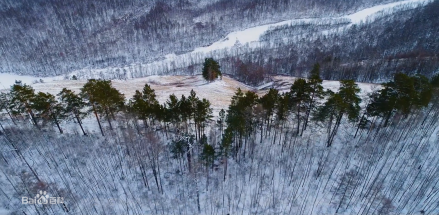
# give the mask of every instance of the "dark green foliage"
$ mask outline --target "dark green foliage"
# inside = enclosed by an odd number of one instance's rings
[[[259,101],[264,109],[266,114],[265,115],[265,121],[269,122],[268,123],[268,126],[270,123],[270,119],[273,115],[275,111],[276,106],[278,103],[279,97],[280,99],[279,91],[276,89],[271,88],[268,93],[261,97]]]
[[[33,99],[35,96],[34,89],[30,86],[25,84],[23,85],[22,86],[21,82],[17,82],[11,87],[10,96],[9,108],[11,111],[12,115],[16,115],[14,116],[25,114],[25,113],[29,115],[35,126],[39,129],[39,127],[36,118],[32,109],[32,105]]]
[[[317,100],[322,99],[325,93],[322,84],[322,80],[320,77],[320,64],[316,63],[310,73],[308,79],[309,93],[310,97],[307,103],[305,118],[302,128],[301,135],[307,127],[311,113],[316,110],[317,106]]]
[[[81,90],[81,96],[92,104],[96,105],[97,110],[99,113],[103,113],[108,117],[115,118],[114,114],[122,110],[124,103],[125,98],[123,94],[122,94],[116,89],[112,85],[110,80],[100,80],[90,79],[83,87]]]
[[[81,97],[91,106],[94,113],[98,122],[102,135],[104,135],[104,133],[99,120],[98,113],[102,114],[106,117],[109,124],[111,131],[113,128],[111,122],[111,118],[115,119],[115,114],[120,111],[121,111],[124,106],[125,96],[112,86],[112,85],[110,80],[102,80],[90,79],[81,89]]]
[[[430,84],[431,82],[432,87],[437,88],[439,87],[439,74],[434,75],[431,79]]]
[[[341,86],[338,93],[331,93],[328,99],[323,106],[319,108],[314,118],[319,121],[328,121],[328,135],[327,146],[330,147],[336,134],[339,126],[344,115],[347,115],[349,120],[353,122],[357,120],[359,115],[360,109],[360,105],[361,99],[357,96],[360,91],[357,85],[353,80],[344,80],[340,81]]]
[[[64,88],[63,88],[61,92],[58,94],[60,103],[63,107],[62,110],[64,115],[68,115],[71,113],[76,120],[78,124],[79,124],[84,135],[86,135],[86,134],[82,126],[82,124],[81,120],[86,117],[88,111],[84,111],[86,104],[79,95],[76,94],[71,90]]]
[[[306,112],[307,108],[307,106],[309,103],[311,99],[311,91],[312,89],[305,79],[297,79],[291,87],[289,93],[288,93],[290,105],[295,109],[294,111],[296,116],[297,124],[297,132],[296,130],[297,135],[299,135],[301,118],[302,118],[301,113]]]
[[[204,64],[203,62],[203,67],[202,74],[205,80],[211,82],[218,78],[220,76],[222,76],[222,74],[220,70],[220,67],[217,61],[216,61],[212,58],[206,58]]]
[[[414,109],[425,107],[428,105],[432,97],[433,89],[428,79],[421,75],[416,75],[411,77],[402,73],[395,73],[393,81],[384,84],[384,88],[371,96],[371,102],[367,107],[367,115],[383,117],[385,121],[384,126],[387,126],[389,120],[395,110],[407,116]]]
[[[11,108],[13,114],[16,115],[26,113],[30,110],[31,110],[31,105],[33,97],[34,99],[35,93],[34,89],[30,86],[25,84],[23,85],[19,84],[16,84],[11,87],[10,96],[11,96],[10,101],[10,110]]]
[[[130,101],[131,110],[142,120],[157,118],[156,117],[159,108],[159,104],[156,98],[156,95],[154,90],[147,84],[146,83],[141,93],[137,89],[133,97]]]
[[[201,153],[200,158],[203,163],[206,167],[209,167],[213,165],[215,158],[215,152],[214,147],[208,144],[203,144],[203,149]]]
[[[56,124],[61,134],[63,132],[59,124],[61,119],[67,118],[66,117],[65,112],[62,105],[56,101],[55,96],[51,95],[53,94],[40,92],[34,96],[32,100],[33,100],[31,107],[35,112],[37,117],[41,119],[45,122],[46,121],[51,121],[55,124]]]

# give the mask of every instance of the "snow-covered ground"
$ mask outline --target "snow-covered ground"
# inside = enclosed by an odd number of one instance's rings
[[[210,83],[206,82],[200,75],[196,76],[151,76],[143,78],[133,79],[124,81],[120,80],[115,80],[112,82],[114,87],[121,91],[128,99],[132,98],[136,90],[141,91],[146,83],[150,85],[156,92],[158,101],[163,104],[169,97],[169,95],[174,94],[178,97],[182,95],[188,96],[192,89],[196,92],[199,97],[208,99],[212,104],[215,117],[221,109],[227,109],[232,97],[239,87],[244,91],[252,90],[262,96],[270,88],[274,88],[284,92],[288,91],[296,78],[287,76],[276,76],[272,77],[273,81],[258,88],[254,88],[246,85],[227,76],[223,76],[222,80],[217,80]],[[55,95],[59,93],[64,87],[78,92],[86,81],[78,80],[58,80],[58,81],[39,83],[32,85],[36,91],[48,92]],[[359,87],[362,89],[361,96],[364,97],[378,87],[376,84],[358,83]],[[339,87],[339,81],[324,81],[323,85],[325,89],[329,89],[333,91],[337,91]]]
[[[72,72],[69,76],[76,75],[82,78],[99,78],[100,73],[112,72],[120,70],[126,71],[126,77],[133,78],[133,72],[140,70],[150,75],[159,74],[158,71],[165,71],[173,68],[177,65],[188,66],[194,60],[198,61],[208,57],[214,56],[220,50],[230,49],[238,45],[247,45],[251,46],[258,45],[261,36],[268,30],[281,26],[288,25],[295,25],[307,23],[318,23],[324,21],[337,21],[350,22],[350,25],[373,20],[377,16],[383,13],[389,14],[400,10],[414,8],[425,5],[433,0],[406,0],[397,2],[379,5],[369,8],[364,9],[352,14],[339,17],[311,18],[297,19],[288,20],[271,24],[263,25],[229,33],[226,37],[206,47],[199,47],[189,53],[179,55],[173,54],[166,55],[165,59],[146,64],[142,63],[124,66],[120,68],[115,67],[99,69],[90,69],[86,68]],[[0,73],[0,89],[5,88],[11,85],[17,80],[21,80],[25,83],[29,84],[41,78],[36,77],[28,76],[20,76],[12,74]],[[45,82],[62,79],[62,76],[43,78],[41,79]],[[324,34],[333,30],[327,30],[320,32]],[[336,27],[333,31],[337,31],[340,27]]]

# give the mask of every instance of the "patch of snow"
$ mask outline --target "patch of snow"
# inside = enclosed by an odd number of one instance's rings
[[[11,85],[15,84],[15,81],[21,81],[26,84],[30,85],[37,81],[43,80],[43,82],[51,82],[57,80],[62,80],[64,76],[46,77],[43,78],[31,76],[25,76],[8,73],[0,73],[0,90],[5,89],[9,89]]]
[[[3,208],[0,208],[0,215],[5,215],[10,214],[10,211],[7,210]]]

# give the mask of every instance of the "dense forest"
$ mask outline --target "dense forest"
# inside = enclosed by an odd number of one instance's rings
[[[225,73],[233,76],[242,81],[255,85],[260,84],[265,79],[246,76],[249,70],[256,70],[265,77],[270,74],[284,74],[306,77],[314,62],[322,62],[322,77],[335,80],[348,79],[367,82],[382,82],[390,80],[395,69],[410,75],[418,73],[431,77],[437,69],[438,40],[434,35],[438,34],[437,21],[438,0],[433,1],[425,6],[414,9],[396,8],[402,11],[389,15],[383,13],[379,19],[353,26],[345,20],[332,20],[324,17],[345,15],[373,5],[387,3],[389,1],[251,1],[247,0],[191,1],[119,1],[115,0],[94,2],[84,1],[2,1],[0,8],[0,25],[2,29],[0,37],[1,57],[0,72],[41,76],[65,75],[75,71],[80,71],[76,76],[82,79],[94,78],[117,79],[144,77],[149,75],[194,74],[201,70],[204,58],[213,57],[219,60]],[[178,55],[189,53],[198,47],[207,46],[219,40],[232,31],[290,19],[307,17],[320,19],[311,24],[281,26],[270,30],[261,37],[261,44],[237,46],[231,50],[222,50],[203,56],[197,54],[185,56],[181,62],[161,62],[169,53]],[[102,69],[95,77],[81,70]],[[157,62],[148,68],[140,65]],[[245,66],[238,70],[236,64]]]
[[[437,95],[439,76],[429,79],[421,75],[408,76],[402,73],[395,73],[392,79],[367,97],[364,104],[359,96],[361,90],[353,80],[341,80],[338,92],[323,89],[319,63],[315,64],[307,79],[296,79],[288,92],[282,93],[273,88],[261,96],[253,92],[237,90],[228,108],[220,111],[218,116],[213,116],[209,100],[199,98],[193,90],[188,97],[171,94],[164,104],[157,102],[155,90],[147,84],[129,99],[112,86],[111,81],[91,79],[77,93],[64,88],[57,96],[35,91],[31,86],[17,82],[9,92],[1,94],[1,107],[4,112],[1,122],[1,206],[15,214],[54,214],[67,213],[90,214],[190,214],[194,213],[209,214],[246,213],[259,214],[314,214],[340,213],[345,214],[437,213],[439,193],[437,189],[439,169],[437,153],[438,116]],[[40,190],[65,198],[61,205],[24,205],[19,201],[21,196],[33,196]],[[82,120],[87,117],[95,119],[97,133],[83,130]],[[61,128],[60,121],[71,121],[76,127]]]
[[[0,77],[6,73],[35,77],[37,83],[17,80],[8,88],[0,91],[0,214],[223,214],[439,214],[439,31],[439,0],[421,1],[375,0],[153,0],[2,0],[0,4]],[[58,201],[48,204],[33,203],[28,200],[51,197]],[[43,76],[69,79],[43,83]],[[384,7],[375,13],[362,11]],[[370,15],[354,18],[364,12]]]

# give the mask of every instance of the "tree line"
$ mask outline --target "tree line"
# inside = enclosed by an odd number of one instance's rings
[[[113,87],[110,80],[90,79],[81,89],[79,93],[65,88],[55,96],[49,93],[36,92],[31,86],[19,83],[14,84],[9,92],[1,94],[1,109],[6,111],[13,122],[22,119],[29,119],[37,129],[41,129],[51,123],[56,126],[59,132],[64,133],[60,121],[73,121],[79,126],[83,134],[88,135],[83,127],[82,120],[89,115],[93,115],[99,127],[101,134],[105,136],[102,120],[106,120],[110,131],[114,129],[114,123],[123,117],[131,118],[139,133],[145,128],[152,128],[164,131],[167,137],[169,132],[188,135],[194,133],[195,140],[206,142],[206,130],[213,122],[221,132],[221,142],[217,151],[224,159],[228,156],[234,156],[237,160],[239,155],[245,156],[253,151],[257,133],[261,143],[264,136],[274,132],[273,145],[277,142],[281,143],[283,130],[300,137],[312,121],[317,125],[325,127],[327,131],[327,146],[330,147],[344,118],[358,125],[357,133],[360,129],[369,128],[379,122],[378,127],[386,127],[393,116],[407,116],[416,109],[427,107],[433,95],[433,89],[438,86],[438,75],[431,80],[421,75],[408,76],[402,73],[395,73],[392,81],[383,84],[381,89],[370,95],[364,108],[360,107],[361,99],[359,95],[361,90],[353,80],[341,80],[338,92],[323,89],[319,63],[315,64],[307,79],[300,78],[295,80],[288,92],[281,93],[276,89],[271,89],[261,97],[254,91],[243,92],[240,88],[236,91],[227,110],[221,109],[215,123],[213,119],[211,104],[208,99],[200,99],[192,89],[188,97],[183,95],[179,98],[172,93],[164,104],[157,102],[155,91],[146,83],[142,91],[136,90],[134,96],[127,100],[123,94]],[[218,64],[212,59],[206,59],[206,64],[213,65],[214,69],[206,69],[206,75],[216,71],[220,74]],[[208,75],[208,81],[213,81],[213,75]],[[206,151],[213,150],[206,147]],[[190,144],[186,139],[186,145]]]

